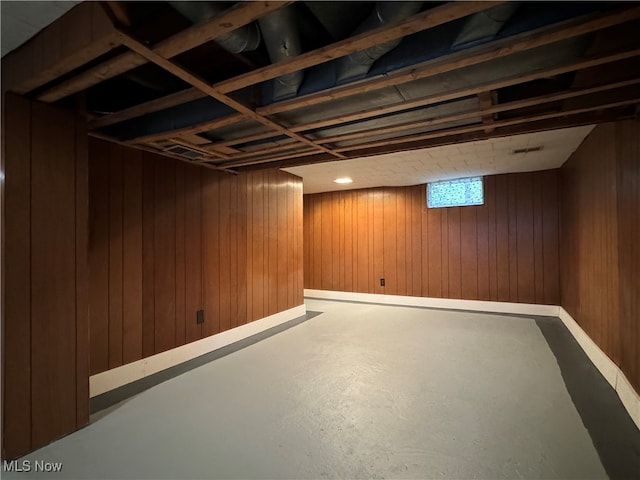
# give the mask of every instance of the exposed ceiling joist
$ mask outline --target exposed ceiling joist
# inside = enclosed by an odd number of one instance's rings
[[[127,34],[120,32],[120,39],[127,47],[168,71],[222,103],[230,107],[249,118],[303,143],[330,154],[338,158],[345,158],[342,154],[335,152],[328,148],[317,144],[303,136],[288,130],[279,124],[257,113],[253,110],[240,102],[220,93],[208,84],[207,82],[168,59],[163,57],[153,50],[147,47]]]
[[[634,79],[606,84],[589,88],[579,89],[539,96],[532,98],[495,105],[489,101],[478,109],[463,112],[420,121],[409,122],[387,127],[381,127],[353,133],[321,138],[316,140],[317,143],[325,144],[364,138],[382,134],[398,132],[423,127],[454,122],[460,120],[486,116],[495,114],[568,99],[590,95],[597,93],[634,86],[640,84],[640,79]],[[496,120],[491,119],[491,132],[495,129]],[[483,120],[486,132],[487,123]]]
[[[530,123],[562,117],[626,106],[634,105],[640,102],[640,96],[636,96],[625,100],[594,105],[587,107],[561,111],[547,114],[535,115],[531,115],[510,120],[497,121],[493,123],[494,128]],[[478,131],[484,131],[485,126],[482,124],[478,125],[459,127],[421,134],[393,138],[388,140],[355,145],[336,149],[336,151],[342,153],[360,149],[365,149],[384,146],[396,145],[441,137]]]
[[[558,67],[546,68],[530,73],[517,75],[504,79],[478,84],[471,87],[467,87],[427,96],[422,98],[415,99],[356,112],[352,114],[338,116],[312,122],[299,124],[291,127],[292,131],[299,132],[386,115],[388,114],[471,96],[484,91],[494,90],[525,83],[547,77],[551,77],[574,71],[583,70],[640,56],[640,48],[633,48],[619,52],[602,54],[583,59]]]
[[[376,90],[434,76],[507,56],[621,24],[636,19],[640,18],[640,7],[632,7],[601,15],[590,16],[586,19],[574,19],[550,26],[541,28],[474,48],[451,54],[425,63],[417,68],[410,68],[380,77],[326,90],[265,106],[256,110],[259,114],[268,115],[293,110]]]
[[[286,6],[292,2],[258,1],[254,2],[241,2],[209,20],[193,26],[159,43],[153,47],[153,51],[162,57],[170,58],[205,43],[221,37],[267,14]],[[108,79],[116,76],[148,62],[147,58],[133,51],[128,51],[48,90],[40,95],[37,99],[47,102],[53,102]]]
[[[330,45],[253,71],[219,83],[214,86],[220,93],[228,93],[245,87],[330,61],[364,49],[370,46],[390,41],[470,15],[490,8],[503,2],[479,1],[469,2],[451,2],[415,15],[405,20],[389,24],[370,31],[358,34]]]
[[[135,106],[118,112],[100,117],[90,123],[90,128],[99,128],[117,123],[168,108],[189,102],[207,96],[202,92],[195,88],[188,88],[188,89],[141,104]]]

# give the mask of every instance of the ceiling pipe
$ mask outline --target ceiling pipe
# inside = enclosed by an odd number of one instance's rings
[[[258,21],[271,62],[276,63],[301,54],[302,49],[299,31],[293,6],[288,6],[262,17]],[[295,96],[303,80],[303,71],[298,71],[280,76],[273,80],[273,99],[278,100]]]
[[[346,81],[365,76],[368,72],[375,61],[399,45],[402,39],[401,38],[379,44],[343,57],[339,60],[337,78],[339,82]],[[423,2],[410,1],[402,2],[392,2],[377,2],[372,13],[365,20],[352,34],[351,36],[375,29],[390,23],[405,19],[419,12],[422,6]]]
[[[243,52],[256,50],[259,47],[261,40],[260,32],[255,22],[239,28],[228,34],[215,40],[218,44],[231,53],[236,54]],[[168,1],[172,6],[186,18],[195,24],[203,22],[226,10],[226,5],[222,3],[203,1]]]
[[[495,36],[513,15],[519,6],[518,2],[506,2],[470,16],[462,28],[452,46],[457,47]]]

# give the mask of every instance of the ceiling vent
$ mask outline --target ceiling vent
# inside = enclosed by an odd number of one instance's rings
[[[204,158],[205,154],[202,152],[188,147],[183,145],[177,144],[173,144],[163,150],[190,160],[195,160]]]
[[[515,149],[511,152],[512,155],[519,154],[534,152],[540,151],[544,148],[541,146],[538,146],[534,147],[527,147]]]

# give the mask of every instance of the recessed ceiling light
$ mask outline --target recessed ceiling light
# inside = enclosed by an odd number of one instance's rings
[[[334,183],[341,184],[349,184],[353,182],[354,181],[350,178],[346,177],[342,177],[334,180]]]

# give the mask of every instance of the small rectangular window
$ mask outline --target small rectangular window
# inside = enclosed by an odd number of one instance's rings
[[[427,183],[427,200],[428,208],[435,208],[461,206],[480,205],[484,204],[483,185],[483,177],[473,177]]]

